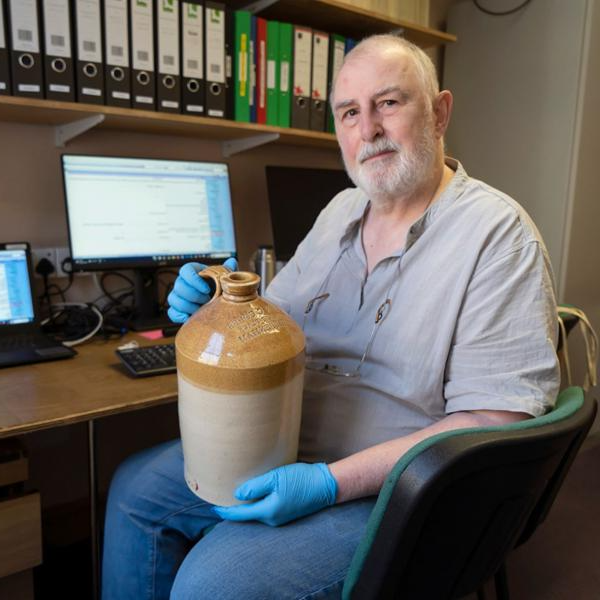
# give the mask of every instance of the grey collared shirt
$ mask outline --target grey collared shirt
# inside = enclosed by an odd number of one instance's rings
[[[304,329],[311,363],[328,363],[347,373],[355,370],[376,327],[371,347],[357,377],[338,377],[321,371],[306,370],[300,449],[301,460],[336,460],[365,448],[422,429],[452,412],[482,409],[515,411],[541,415],[553,404],[559,385],[559,369],[555,351],[557,330],[555,297],[548,255],[537,229],[523,209],[508,196],[481,182],[470,178],[458,162],[446,159],[456,173],[440,197],[410,229],[404,247],[382,261],[368,274],[361,239],[361,222],[369,201],[359,189],[348,189],[337,195],[320,215],[295,255],[268,287],[267,297],[287,311]],[[375,326],[376,310],[389,299],[382,321]],[[328,298],[316,301],[308,315],[303,314],[309,300],[326,293]]]

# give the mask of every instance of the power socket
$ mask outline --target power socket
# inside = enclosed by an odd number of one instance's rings
[[[51,262],[55,270],[49,277],[50,278],[68,277],[68,273],[62,270],[61,266],[64,258],[70,256],[69,247],[47,247],[45,248],[32,248],[32,256],[34,276],[40,278],[42,277],[35,272],[35,268],[41,259],[45,258]]]
[[[56,255],[56,268],[59,277],[69,277],[69,272],[64,271],[62,267],[64,259],[69,258],[71,254],[69,247],[55,247]]]

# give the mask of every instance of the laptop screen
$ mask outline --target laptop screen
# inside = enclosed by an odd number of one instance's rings
[[[35,318],[28,269],[26,249],[4,249],[0,248],[0,325],[13,325],[33,322]]]

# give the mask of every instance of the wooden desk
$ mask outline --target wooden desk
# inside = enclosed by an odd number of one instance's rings
[[[104,416],[174,401],[178,398],[175,374],[140,378],[130,377],[114,352],[118,346],[134,339],[141,345],[172,342],[174,338],[153,342],[132,333],[117,341],[96,341],[77,347],[78,355],[70,359],[0,369],[0,438],[26,433],[37,430],[92,420]]]
[[[177,386],[175,374],[138,378],[131,377],[114,352],[119,345],[135,340],[141,345],[172,342],[174,338],[158,341],[150,341],[138,335],[129,334],[117,341],[96,341],[77,347],[78,355],[70,359],[0,369],[0,438],[23,434],[38,430],[87,421],[88,431],[90,515],[92,550],[93,598],[98,598],[99,550],[94,420],[109,415],[175,401],[177,397]]]

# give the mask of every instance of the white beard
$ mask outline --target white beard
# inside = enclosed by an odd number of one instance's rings
[[[385,199],[412,195],[431,177],[432,169],[436,155],[437,143],[433,134],[433,127],[431,123],[427,123],[423,128],[421,138],[417,140],[414,150],[409,151],[388,138],[378,138],[374,143],[364,143],[361,148],[355,164],[351,166],[344,155],[344,163],[349,176],[356,186],[362,190],[370,199]],[[387,157],[380,158],[373,162],[364,162],[367,158],[386,151],[394,151]]]

